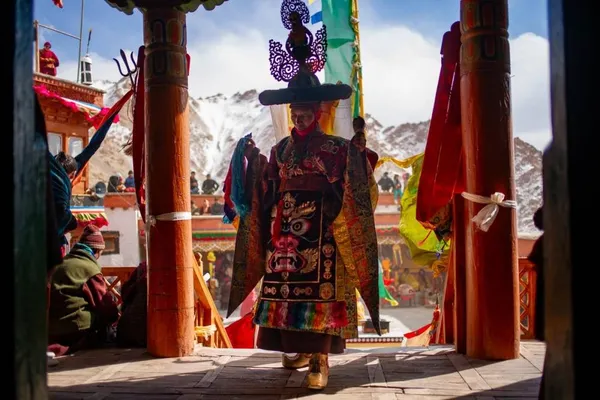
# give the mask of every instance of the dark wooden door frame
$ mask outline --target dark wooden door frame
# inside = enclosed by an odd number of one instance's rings
[[[596,274],[597,256],[594,252],[598,242],[595,237],[597,206],[591,196],[597,185],[598,173],[598,145],[592,141],[592,136],[598,136],[598,66],[590,59],[597,48],[594,38],[598,38],[595,3],[591,1],[549,0],[549,24],[551,95],[553,142],[544,153],[544,240],[545,336],[547,351],[544,372],[544,398],[563,400],[586,397],[585,386],[594,381],[582,379],[582,373],[587,363],[592,363],[595,352],[592,348],[596,335],[590,321],[596,319],[595,302],[589,295],[598,291],[598,280],[591,277]],[[577,368],[582,372],[576,377]]]
[[[47,398],[46,361],[47,334],[46,319],[46,209],[45,205],[47,177],[47,148],[35,141],[34,94],[32,87],[33,58],[32,53],[34,36],[33,27],[33,0],[10,0],[2,4],[5,20],[1,25],[6,31],[2,37],[9,43],[4,62],[9,67],[1,75],[5,82],[2,86],[2,96],[9,98],[2,102],[4,122],[12,132],[4,135],[1,159],[6,162],[3,172],[5,176],[3,183],[12,194],[6,201],[11,203],[4,215],[2,229],[7,231],[4,236],[2,257],[9,258],[8,267],[3,269],[3,291],[9,295],[9,301],[5,303],[7,321],[3,321],[9,329],[10,344],[7,349],[10,362],[5,371],[11,382],[3,387],[2,392],[6,397],[22,400]],[[12,190],[8,189],[12,183]]]

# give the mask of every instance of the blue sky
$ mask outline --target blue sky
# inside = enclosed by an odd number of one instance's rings
[[[402,24],[432,37],[440,37],[450,24],[459,18],[459,0],[360,0],[361,24],[366,26],[373,24]],[[137,12],[132,16],[127,16],[110,7],[102,0],[86,0],[84,10],[84,36],[87,41],[87,31],[93,28],[91,50],[105,57],[111,57],[118,53],[119,47],[131,49],[136,48],[140,45],[142,28],[141,17]],[[202,10],[193,14],[188,17],[192,31],[206,34],[216,27],[218,31],[228,29],[243,30],[248,21],[261,21],[261,15],[268,6],[277,14],[280,2],[276,0],[229,0],[229,4],[224,5],[209,13]],[[547,37],[547,0],[510,0],[509,5],[510,31],[511,36],[517,36],[527,32],[531,32],[542,37]],[[58,8],[49,0],[35,0],[35,18],[42,24],[49,25],[78,36],[81,6],[80,0],[64,0],[65,6],[62,10]],[[43,37],[52,41],[54,49],[70,58],[77,56],[77,45],[75,40],[46,32]]]
[[[362,59],[365,81],[365,103],[368,111],[385,125],[421,121],[430,117],[439,67],[439,48],[442,35],[459,16],[459,0],[359,0]],[[268,75],[268,39],[284,40],[286,34],[279,19],[280,0],[230,0],[210,13],[202,9],[188,16],[188,47],[191,57],[190,93],[196,97],[222,93],[229,95],[237,91],[281,86]],[[550,138],[549,115],[547,21],[547,0],[509,0],[509,32],[511,40],[514,133],[542,149]],[[119,49],[136,50],[142,43],[142,16],[137,12],[129,17],[110,7],[102,0],[85,0],[83,37],[87,40],[88,29],[93,28],[90,50],[94,63],[95,79],[118,80],[118,73],[111,59],[119,54]],[[65,0],[63,9],[56,8],[50,0],[35,0],[35,18],[41,23],[78,35],[81,0]],[[78,41],[43,30],[41,40],[50,40],[61,62],[59,73],[63,78],[75,79]]]

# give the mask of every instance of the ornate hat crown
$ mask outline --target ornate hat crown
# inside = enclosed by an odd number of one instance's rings
[[[352,87],[342,84],[335,85],[329,84],[321,84],[318,78],[315,74],[324,68],[327,56],[327,33],[325,24],[314,35],[303,25],[310,22],[310,17],[307,5],[301,0],[283,0],[281,7],[281,19],[284,27],[290,31],[284,45],[271,39],[269,43],[270,58],[270,71],[275,80],[288,82],[288,87],[284,89],[263,91],[259,96],[260,103],[264,105],[306,103],[337,100],[349,98],[352,93]]]

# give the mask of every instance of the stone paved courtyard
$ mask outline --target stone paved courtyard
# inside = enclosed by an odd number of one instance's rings
[[[410,399],[480,399],[536,399],[540,383],[545,347],[539,342],[522,342],[520,359],[508,361],[496,362],[474,360],[454,353],[453,348],[448,346],[436,346],[428,348],[398,348],[348,349],[346,354],[330,357],[330,376],[328,388],[321,392],[308,391],[305,386],[306,368],[296,371],[281,368],[280,354],[256,350],[197,348],[193,356],[182,358],[160,359],[153,358],[141,349],[106,349],[83,352],[61,359],[58,366],[50,368],[48,380],[51,399],[142,399],[148,400],[169,399],[245,399],[333,399],[373,400]]]

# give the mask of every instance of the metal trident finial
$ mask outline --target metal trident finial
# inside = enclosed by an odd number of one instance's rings
[[[120,74],[124,77],[129,77],[131,81],[133,87],[135,87],[135,82],[134,75],[138,72],[138,67],[132,51],[130,57],[133,68],[131,68],[129,61],[124,51],[121,48],[120,55],[124,65],[124,69],[122,69],[119,60],[113,58],[117,65]]]

